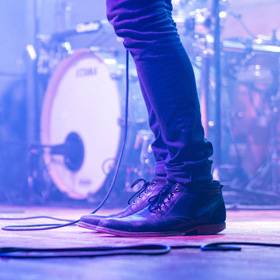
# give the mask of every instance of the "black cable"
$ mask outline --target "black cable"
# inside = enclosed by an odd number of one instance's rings
[[[129,90],[130,92],[129,84],[130,86],[129,79],[129,52],[130,51],[126,50],[126,75],[125,79],[126,81],[125,108],[124,129],[124,136],[120,153],[117,163],[116,168],[116,170],[113,177],[112,182],[107,193],[104,198],[101,202],[90,214],[94,214],[100,210],[104,205],[107,201],[112,192],[116,182],[116,180],[118,176],[120,168],[124,154],[127,142],[128,130],[128,124],[129,104]]]
[[[74,220],[65,219],[49,216],[29,216],[31,217],[13,218],[0,218],[0,221],[21,221],[39,219],[47,219],[64,222],[68,222],[65,224],[42,224],[22,225],[11,225],[3,227],[2,226],[2,230],[9,231],[32,231],[49,229],[49,227],[53,227],[57,228],[66,226],[67,225],[69,226],[73,224],[73,225],[78,221]]]
[[[0,218],[0,220],[5,221],[22,221],[26,220],[41,219],[49,219],[58,221],[69,222],[73,222],[73,220],[66,219],[60,218],[49,216],[30,216],[30,217],[14,218],[4,218],[6,217]]]
[[[11,225],[2,227],[2,230],[7,231],[39,231],[55,229],[66,227],[70,226],[75,225],[80,221],[80,219],[78,220],[74,220],[71,222],[63,224],[39,224],[21,225]]]
[[[280,244],[273,243],[251,242],[239,242],[220,242],[210,243],[203,245],[193,245],[189,244],[185,245],[177,245],[171,246],[163,244],[148,244],[127,246],[85,247],[61,248],[40,248],[18,247],[0,247],[0,257],[8,259],[35,259],[58,258],[86,258],[110,256],[131,255],[142,255],[151,256],[168,254],[173,250],[193,249],[197,249],[203,252],[207,252],[216,251],[214,252],[229,251],[240,252],[243,248],[240,246],[257,247],[261,247],[280,248]]]
[[[104,198],[99,204],[90,214],[94,214],[98,212],[104,205],[107,201],[111,194],[114,188],[119,172],[120,168],[123,158],[127,142],[128,128],[129,101],[129,90],[130,92],[129,83],[129,52],[130,51],[126,50],[126,73],[125,80],[126,78],[125,101],[125,106],[124,129],[124,136],[121,148],[114,175],[111,184],[107,193]],[[9,231],[38,231],[56,229],[70,226],[75,225],[80,221],[80,219],[76,220],[66,220],[48,216],[44,216],[42,217],[46,218],[59,221],[69,221],[65,224],[43,224],[21,225],[11,225],[2,227],[2,230]],[[33,219],[39,219],[43,216],[35,216],[36,217],[16,218],[11,218],[11,220],[17,220],[17,221]],[[0,218],[0,220],[9,220],[9,218]]]
[[[56,258],[91,257],[111,256],[122,255],[161,255],[169,253],[171,251],[171,247],[167,245],[155,244],[149,244],[145,245],[119,246],[111,247],[113,246],[99,247],[65,248],[30,248],[12,247],[0,248],[0,257],[3,258],[30,259]]]
[[[222,242],[210,243],[203,246],[201,248],[202,251],[240,251],[243,249],[239,246],[259,247],[267,247],[280,248],[280,244],[274,243],[253,242],[244,242],[240,241],[236,242],[230,242],[232,241],[228,242]]]

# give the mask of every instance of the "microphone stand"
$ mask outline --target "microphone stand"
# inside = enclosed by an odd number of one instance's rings
[[[38,17],[38,0],[31,0],[27,2],[27,8],[31,16],[29,16],[27,20],[27,24],[29,32],[29,43],[26,47],[27,53],[27,62],[26,60],[27,68],[27,81],[26,85],[27,99],[27,141],[30,146],[33,143],[38,141],[39,137],[39,127],[38,116],[39,112],[38,87],[37,66],[38,50],[37,37],[39,30],[40,21]]]
[[[221,53],[221,28],[220,11],[221,9],[220,0],[213,0],[212,5],[212,17],[214,21],[214,62],[215,88],[215,139],[214,143],[215,153],[214,157],[215,161],[215,166],[218,176],[220,175],[220,168],[222,157],[222,132],[221,109],[221,102],[222,80],[222,76]]]

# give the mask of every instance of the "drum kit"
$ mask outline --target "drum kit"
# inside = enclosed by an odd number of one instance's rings
[[[61,192],[71,199],[80,200],[89,200],[103,192],[114,168],[122,140],[124,109],[125,67],[125,54],[121,42],[114,34],[109,24],[105,20],[84,24],[80,24],[74,29],[56,33],[49,36],[38,36],[38,45],[37,74],[41,98],[37,109],[40,129],[37,138],[39,142],[29,144],[29,169],[28,186],[36,189],[37,182],[50,182]],[[231,12],[229,1],[223,0],[220,13],[222,33],[221,45],[222,75],[222,161],[219,167],[219,178],[230,185],[229,191],[266,194],[280,197],[280,123],[279,114],[280,92],[279,86],[280,46],[276,30],[270,37],[252,36],[241,16]],[[183,43],[188,51],[194,66],[201,99],[201,108],[204,127],[208,138],[214,142],[215,120],[215,86],[213,60],[214,51],[213,20],[211,9],[205,0],[175,0],[173,13]],[[131,65],[130,82],[131,88],[129,108],[129,138],[124,162],[121,171],[121,186],[119,191],[130,191],[129,186],[135,178],[141,176],[152,177],[154,163],[150,146],[154,138],[148,128],[146,111],[134,65]],[[244,29],[246,37],[231,37],[226,29],[231,13]]]

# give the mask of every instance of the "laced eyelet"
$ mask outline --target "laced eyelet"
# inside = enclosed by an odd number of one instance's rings
[[[145,193],[147,194],[148,189],[151,183],[143,179],[138,179],[132,184],[132,188],[141,182],[143,182],[143,184],[139,191],[138,191],[129,199],[128,203],[129,205],[134,204],[135,204],[137,200],[142,199]]]

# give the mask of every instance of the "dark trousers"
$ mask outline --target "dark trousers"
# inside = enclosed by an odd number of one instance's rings
[[[193,69],[187,54],[181,43],[175,24],[172,18],[172,7],[171,0],[107,0],[107,16],[114,28],[117,35],[123,38],[125,47],[130,51],[135,62],[144,98],[148,109],[150,126],[155,136],[155,140],[152,146],[156,161],[156,177],[167,177],[168,181],[183,183],[208,180],[212,179],[211,169],[212,161],[208,159],[213,153],[213,148],[211,143],[205,140],[201,119],[200,109],[195,80]]]

